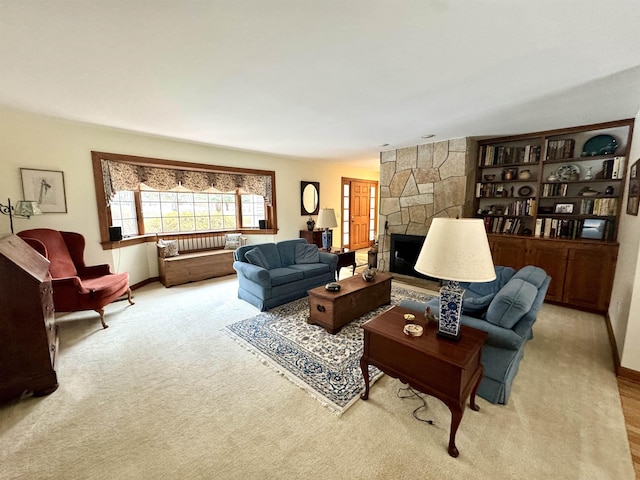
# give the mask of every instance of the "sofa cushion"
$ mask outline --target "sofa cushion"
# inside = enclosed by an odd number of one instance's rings
[[[316,245],[298,243],[295,247],[295,264],[307,264],[318,263],[320,262],[319,251]]]
[[[275,268],[279,268],[285,266],[281,261],[279,251],[275,243],[266,243],[259,246],[268,263],[268,269],[270,270]]]
[[[272,287],[274,287],[285,284],[298,281],[304,279],[304,275],[303,272],[290,268],[284,267],[273,269],[269,271],[271,278],[271,283]]]
[[[470,314],[476,316],[485,312],[494,298],[496,294],[492,293],[482,296],[466,295],[466,291],[463,300],[462,309],[464,314]]]
[[[315,263],[311,264],[298,264],[287,267],[299,271],[303,272],[304,278],[310,278],[318,276],[330,274],[331,271],[329,265],[322,263]]]
[[[495,325],[510,329],[530,310],[536,297],[538,290],[535,286],[519,278],[517,279],[511,279],[495,296],[488,308],[486,316],[486,320]]]
[[[265,256],[260,248],[253,248],[245,253],[245,258],[252,264],[261,267],[265,269],[269,269],[269,263]]]

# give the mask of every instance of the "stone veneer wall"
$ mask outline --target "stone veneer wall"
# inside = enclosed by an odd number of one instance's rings
[[[433,217],[472,217],[477,151],[477,142],[468,138],[461,138],[382,152],[380,158],[380,195],[378,244],[379,248],[378,268],[384,271],[389,269],[390,233],[426,236]],[[385,232],[385,221],[388,226]]]

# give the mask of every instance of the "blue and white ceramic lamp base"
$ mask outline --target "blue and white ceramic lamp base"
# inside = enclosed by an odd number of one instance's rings
[[[438,327],[437,336],[454,340],[459,340],[461,327],[460,321],[460,317],[462,309],[462,302],[464,291],[459,285],[458,281],[449,281],[444,284],[440,290],[440,301]]]

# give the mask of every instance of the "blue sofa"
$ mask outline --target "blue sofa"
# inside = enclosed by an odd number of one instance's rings
[[[484,375],[477,393],[483,398],[492,403],[506,404],[510,395],[512,384],[518,371],[520,361],[523,357],[526,342],[533,337],[532,328],[547,291],[551,279],[542,268],[526,266],[517,271],[509,267],[496,268],[496,279],[490,282],[476,283],[460,283],[466,289],[463,300],[462,324],[487,332],[488,334],[482,349],[482,361],[484,368]],[[408,300],[401,301],[400,305],[422,313],[428,305],[436,318],[439,310],[439,297],[424,303]]]
[[[263,312],[274,307],[306,296],[308,290],[335,280],[338,256],[333,254],[319,251],[318,246],[308,244],[305,239],[294,239],[280,242],[241,246],[235,250],[233,267],[237,273],[239,285],[237,297],[254,305]]]

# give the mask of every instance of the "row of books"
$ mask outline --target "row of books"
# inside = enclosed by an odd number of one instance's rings
[[[547,183],[542,185],[542,197],[558,197],[558,196],[562,197],[567,195],[568,188],[568,184],[564,183]]]
[[[525,200],[520,200],[510,203],[507,207],[505,213],[506,215],[521,216],[530,216],[535,210],[535,199],[529,198]]]
[[[544,238],[555,238],[575,240],[579,238],[584,239],[609,240],[613,239],[615,223],[612,221],[597,219],[572,219],[550,218],[537,218],[534,230],[534,236]]]
[[[498,233],[515,235],[519,233],[522,227],[522,223],[520,218],[498,217],[484,217],[485,228],[488,233]]]
[[[546,160],[559,160],[564,159],[573,158],[574,154],[574,150],[575,142],[573,139],[563,139],[561,140],[547,140],[546,153]]]
[[[619,179],[623,178],[624,174],[625,157],[621,156],[616,156],[615,158],[609,159],[603,161],[603,165],[602,178],[607,179]]]
[[[607,198],[592,198],[581,200],[580,203],[579,214],[590,214],[598,216],[615,216],[616,214],[618,204],[617,202],[617,198],[605,197]]]
[[[513,164],[528,163],[539,163],[542,148],[538,145],[527,145],[524,147],[516,146],[499,146],[487,145],[480,147],[479,158],[478,162],[480,166],[487,166]]]

